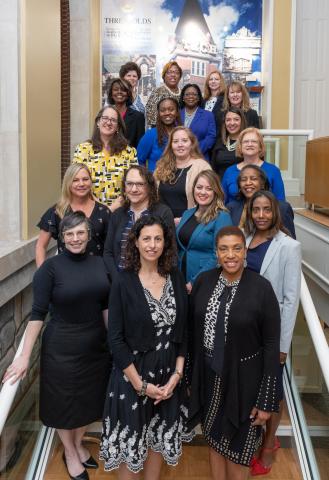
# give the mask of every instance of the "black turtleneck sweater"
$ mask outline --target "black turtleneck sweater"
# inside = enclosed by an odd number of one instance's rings
[[[102,311],[108,307],[109,284],[104,263],[102,257],[91,256],[86,253],[82,254],[74,254],[66,250],[62,254],[47,259],[35,273],[33,281],[33,302],[31,320],[44,320],[51,304],[51,321],[71,323],[92,323],[102,319]]]

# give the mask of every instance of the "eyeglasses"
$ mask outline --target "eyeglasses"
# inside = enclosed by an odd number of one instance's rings
[[[81,239],[88,235],[88,230],[80,230],[76,232],[66,231],[63,232],[63,236],[68,240],[72,240],[76,238],[79,239]]]
[[[101,116],[100,118],[101,118],[102,123],[106,123],[117,124],[118,122],[118,120],[114,118],[105,116]]]
[[[177,70],[169,70],[164,74],[169,75],[171,75],[180,76],[180,72]]]
[[[252,144],[258,144],[258,140],[242,140],[242,144],[245,145],[250,144],[254,145]]]
[[[137,190],[141,190],[146,184],[145,182],[134,182],[126,181],[125,184],[127,190],[130,190],[135,186]]]

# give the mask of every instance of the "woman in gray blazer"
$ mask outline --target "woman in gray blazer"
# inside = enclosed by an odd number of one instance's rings
[[[282,373],[287,354],[289,350],[296,318],[299,303],[301,276],[301,246],[299,242],[291,238],[288,232],[282,224],[278,202],[272,193],[262,190],[255,193],[251,198],[248,206],[245,232],[247,236],[247,264],[248,268],[257,272],[270,281],[279,302],[281,318],[280,350],[281,384],[281,400],[283,399]],[[266,474],[271,470],[274,452],[281,446],[275,436],[276,431],[279,425],[282,413],[282,401],[281,401],[280,412],[272,416],[267,425],[262,447],[258,458],[254,458],[251,463],[251,471],[252,475]]]

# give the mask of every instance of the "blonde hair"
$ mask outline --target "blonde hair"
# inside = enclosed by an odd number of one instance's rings
[[[227,110],[231,105],[228,95],[229,95],[229,88],[234,89],[234,91],[242,92],[242,103],[240,108],[245,112],[249,110],[250,110],[250,99],[249,94],[244,84],[238,81],[233,81],[228,85],[227,85],[224,96],[223,105],[223,110]]]
[[[214,70],[208,74],[205,80],[204,89],[204,100],[207,101],[211,96],[211,91],[209,87],[209,80],[211,75],[216,73],[217,74],[219,75],[220,79],[220,90],[219,94],[221,94],[225,92],[226,86],[225,78],[219,70]]]
[[[72,201],[71,187],[74,179],[80,170],[85,170],[88,174],[91,180],[91,175],[89,169],[85,164],[81,163],[73,163],[68,167],[66,171],[63,179],[61,196],[58,202],[57,202],[55,210],[59,217],[62,218],[64,217],[68,210]],[[93,198],[92,192],[90,189],[90,198]]]
[[[240,158],[243,158],[242,149],[242,142],[245,135],[249,133],[255,133],[258,139],[259,147],[259,158],[264,159],[266,151],[263,137],[259,130],[260,129],[258,129],[254,127],[251,127],[244,129],[239,135],[236,146],[236,156]]]
[[[165,183],[169,182],[173,182],[175,179],[175,173],[177,169],[176,162],[176,158],[173,152],[172,147],[172,143],[174,134],[179,131],[184,131],[188,136],[191,142],[190,157],[194,159],[204,158],[199,147],[198,141],[196,137],[189,128],[182,126],[176,126],[171,132],[169,136],[167,145],[162,156],[157,163],[156,168],[154,174],[156,180],[161,181]]]
[[[215,219],[220,211],[227,211],[227,210],[224,204],[224,194],[219,178],[216,173],[212,170],[204,170],[199,173],[196,177],[194,181],[192,189],[194,201],[197,205],[194,194],[195,188],[200,178],[205,178],[208,182],[211,188],[214,193],[214,197],[211,203],[203,213],[197,216],[199,222],[206,224]]]

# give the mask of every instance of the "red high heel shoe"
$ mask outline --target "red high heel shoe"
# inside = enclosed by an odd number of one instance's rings
[[[250,472],[252,476],[265,475],[269,473],[271,471],[272,465],[268,466],[266,466],[262,463],[260,459],[254,456],[251,460],[250,465]],[[274,446],[273,448],[264,448],[266,447],[261,448],[262,451],[266,451],[274,453],[275,452],[281,447],[280,442],[276,436]]]

